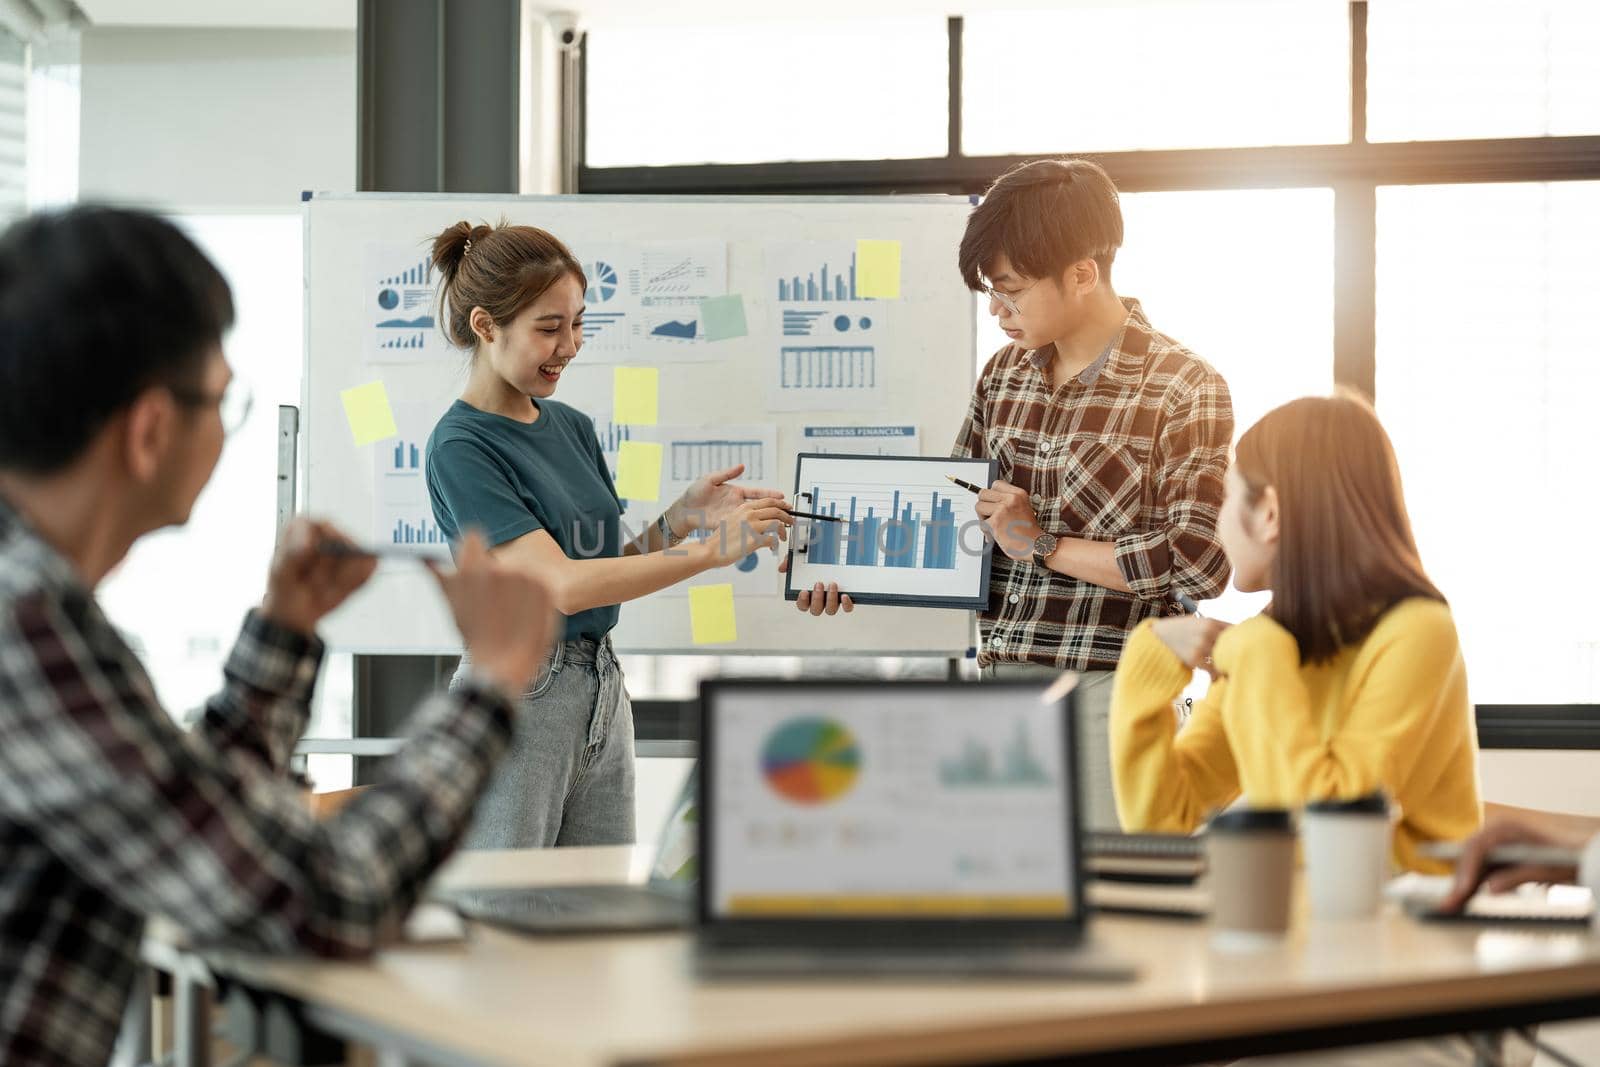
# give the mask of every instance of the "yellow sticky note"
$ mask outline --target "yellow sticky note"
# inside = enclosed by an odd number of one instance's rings
[[[619,448],[618,469],[615,485],[618,496],[628,500],[643,501],[659,501],[663,452],[663,447],[660,443],[648,442],[622,441]]]
[[[378,380],[343,390],[340,395],[356,447],[363,446],[397,435],[398,431],[383,381]]]
[[[658,404],[659,370],[653,367],[631,367],[617,366],[614,370],[613,422],[618,424],[637,425],[655,425],[658,420]]]
[[[856,287],[858,296],[864,298],[895,299],[900,298],[901,244],[895,240],[875,240],[859,239],[856,244]]]
[[[689,588],[689,593],[693,644],[697,645],[729,643],[737,641],[737,633],[732,583]]]

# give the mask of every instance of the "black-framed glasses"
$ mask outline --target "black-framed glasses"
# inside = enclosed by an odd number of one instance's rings
[[[231,435],[241,429],[248,418],[253,406],[253,394],[248,384],[237,378],[233,378],[219,395],[177,386],[169,386],[169,390],[180,403],[192,407],[216,406],[221,420],[225,435]]]

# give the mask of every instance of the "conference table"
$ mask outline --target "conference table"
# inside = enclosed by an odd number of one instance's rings
[[[1200,1063],[1247,1055],[1456,1033],[1600,1015],[1600,940],[1584,928],[1490,926],[1420,922],[1392,910],[1370,921],[1312,922],[1299,907],[1291,933],[1280,943],[1242,955],[1221,950],[1203,920],[1104,914],[1091,919],[1091,936],[1098,946],[1137,965],[1138,978],[1119,982],[1049,979],[699,981],[693,974],[690,934],[533,937],[473,923],[461,942],[397,945],[359,963],[186,949],[168,926],[154,924],[146,940],[146,962],[172,975],[180,998],[195,985],[225,986],[271,1018],[285,1057],[314,1061],[351,1042],[430,1063],[456,1065],[732,1065],[1030,1063]],[[455,889],[643,881],[651,858],[646,847],[461,852],[441,871],[435,887]],[[179,1035],[181,1063],[206,1062],[205,1020],[191,1012]]]

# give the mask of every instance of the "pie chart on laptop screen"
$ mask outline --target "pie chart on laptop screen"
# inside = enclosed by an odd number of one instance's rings
[[[860,770],[860,753],[855,737],[842,724],[826,718],[809,716],[789,720],[776,728],[766,739],[761,754],[763,775],[770,788],[787,801],[813,806],[830,803],[848,793],[855,783]]]

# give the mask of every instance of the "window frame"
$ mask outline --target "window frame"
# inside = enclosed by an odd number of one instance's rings
[[[1367,138],[1367,0],[1349,0],[1349,141],[1334,144],[1075,153],[1065,144],[1060,153],[1082,155],[1103,165],[1122,192],[1324,187],[1334,192],[1334,382],[1375,398],[1377,190],[1379,186],[1550,182],[1600,180],[1600,135],[1371,143]],[[588,35],[579,41],[578,146],[577,193],[642,195],[868,195],[898,193],[978,194],[1009,167],[1046,154],[969,156],[962,153],[962,17],[948,17],[948,144],[945,156],[919,159],[612,167],[596,168],[586,163]],[[1494,715],[1494,747],[1539,747],[1536,736],[1517,731],[1513,724],[1524,715],[1533,729],[1534,711],[1563,720],[1565,743],[1600,749],[1600,704],[1561,704],[1502,706],[1479,705],[1479,716]]]

